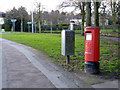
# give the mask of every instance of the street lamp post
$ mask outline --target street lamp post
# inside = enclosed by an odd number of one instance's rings
[[[33,23],[32,24],[32,33],[34,33],[34,28]],[[33,22],[33,6],[32,8],[32,22]]]
[[[37,33],[36,25],[36,21],[35,24],[35,33]]]

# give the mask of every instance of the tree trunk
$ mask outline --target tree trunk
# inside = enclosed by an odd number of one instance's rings
[[[91,26],[91,2],[86,2],[86,12],[87,10],[86,15],[86,26]]]
[[[39,22],[38,20],[39,28],[39,33],[41,33],[41,24],[40,26],[41,19],[40,21],[41,17],[41,13],[40,9],[41,7],[41,3],[38,3],[38,12],[39,10],[38,14],[38,18]]]
[[[117,16],[118,21],[118,26],[119,24],[118,28],[118,32],[120,35],[120,11],[118,11],[118,15],[117,13],[118,17]],[[120,1],[118,4],[118,8],[120,8]]]
[[[40,20],[39,21],[39,33],[41,33],[41,29]]]
[[[105,21],[106,17],[105,12],[105,7],[102,15],[102,19],[103,31],[105,28]]]
[[[82,23],[81,32],[81,36],[84,36],[84,23],[85,19],[84,21],[85,17],[84,19],[85,15],[85,9],[84,11],[85,3],[85,2],[81,2],[83,3],[82,7],[81,11],[82,9]]]
[[[99,11],[98,13],[99,6],[99,2],[96,2],[95,0],[94,5],[94,25],[99,27]]]
[[[2,31],[1,24],[0,25],[0,31]]]
[[[116,19],[115,8],[116,2],[115,2],[111,0],[111,5],[112,13],[113,25],[113,32],[116,32]]]
[[[105,14],[102,15],[102,19],[103,31],[105,28],[105,20],[104,16]]]
[[[23,17],[21,15],[21,32],[23,32]]]
[[[117,3],[113,2],[113,11],[112,15],[113,19],[113,32],[116,32],[116,19],[115,8],[115,4]]]

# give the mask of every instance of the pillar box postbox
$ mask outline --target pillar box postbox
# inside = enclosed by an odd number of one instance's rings
[[[85,32],[85,72],[90,73],[99,73],[99,61],[98,63],[99,59],[99,54],[100,50],[99,52],[100,42],[100,36],[99,31],[100,33],[100,28],[96,27],[86,27]]]

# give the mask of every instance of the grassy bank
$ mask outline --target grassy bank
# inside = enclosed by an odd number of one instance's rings
[[[84,42],[84,37],[79,35],[80,34],[76,34],[75,39],[75,55],[70,57],[71,61],[72,62],[68,65],[66,65],[66,57],[61,55],[61,35],[59,34],[30,34],[24,33],[26,34],[6,34],[1,36],[6,39],[7,39],[20,43],[30,46],[42,52],[48,56],[54,62],[63,67],[69,71],[84,71],[84,50],[85,46]],[[101,39],[100,42],[100,68],[101,72],[110,74],[109,75],[109,79],[110,77],[117,78],[120,74],[120,59],[118,54],[118,50],[120,47],[117,42],[106,39]]]

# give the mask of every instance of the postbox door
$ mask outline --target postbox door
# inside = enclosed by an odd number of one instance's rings
[[[101,29],[97,28],[95,31],[94,40],[94,53],[95,51],[94,56],[94,61],[97,62],[99,61],[99,49],[100,45],[99,47],[100,42],[99,31]]]
[[[87,32],[85,34],[85,61],[93,62],[94,58],[94,48],[93,39],[93,35],[91,31]]]

